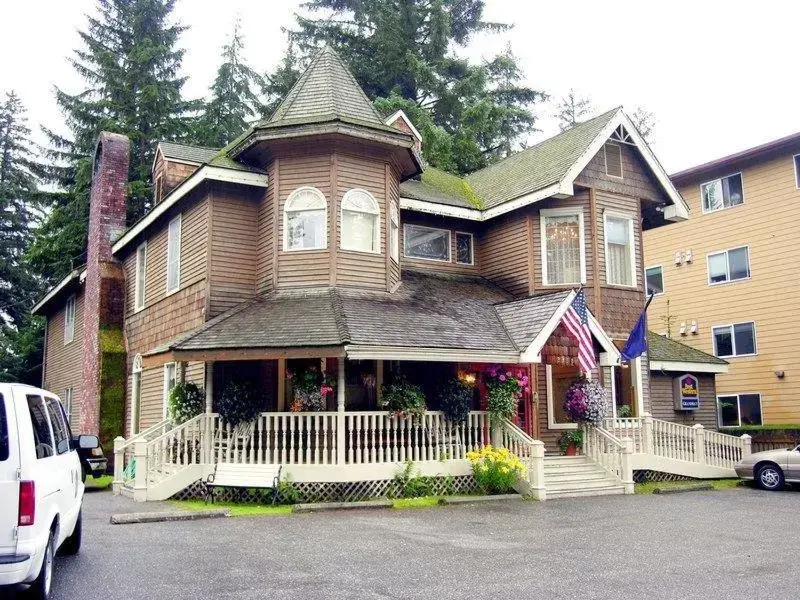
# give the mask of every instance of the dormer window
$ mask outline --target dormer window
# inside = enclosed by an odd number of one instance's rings
[[[623,178],[621,151],[621,147],[619,144],[611,143],[606,143],[604,146],[605,152],[606,174],[612,177]]]
[[[380,212],[378,203],[370,193],[361,189],[352,189],[345,194],[342,201],[341,228],[341,249],[375,253],[380,253]]]
[[[302,187],[292,192],[286,201],[284,209],[284,250],[302,250],[323,249],[327,248],[327,203],[325,197],[318,189],[311,187]]]

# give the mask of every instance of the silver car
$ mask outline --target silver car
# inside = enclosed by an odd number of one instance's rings
[[[767,490],[778,490],[782,488],[785,482],[800,483],[800,445],[790,449],[771,450],[751,454],[735,465],[735,471],[740,478],[755,481],[760,488]]]

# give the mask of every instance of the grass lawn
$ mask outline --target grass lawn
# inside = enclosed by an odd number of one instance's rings
[[[109,475],[105,475],[98,478],[95,478],[88,474],[85,483],[85,488],[96,489],[104,489],[108,488],[111,484],[113,480],[113,476]]]
[[[439,505],[441,502],[441,497],[435,496],[423,496],[425,497],[410,498],[396,499],[392,501],[392,508],[396,509],[421,508],[435,506]]]
[[[688,481],[666,482],[653,482],[651,481],[635,484],[635,494],[652,494],[654,490],[658,488],[667,489],[689,487],[700,484],[711,484],[716,489],[732,489],[738,487],[741,483],[739,479],[719,479],[715,480],[704,480]]]
[[[231,516],[285,515],[292,512],[292,505],[265,505],[233,503],[207,503],[201,500],[173,500],[169,502],[179,508],[186,510],[192,510],[196,511],[210,509],[229,509]]]

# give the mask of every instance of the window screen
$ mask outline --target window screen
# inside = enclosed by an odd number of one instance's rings
[[[43,459],[54,455],[54,447],[45,407],[42,398],[39,396],[28,395],[27,398],[28,406],[32,424],[34,441],[37,459]]]

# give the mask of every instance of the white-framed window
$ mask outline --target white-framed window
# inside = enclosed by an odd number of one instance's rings
[[[760,393],[741,393],[737,394],[726,394],[717,396],[717,404],[719,427],[736,427],[744,425],[762,425],[762,414],[761,397]]]
[[[723,251],[707,254],[708,282],[711,285],[721,283],[725,283],[750,278],[749,249],[747,246],[743,246]]]
[[[164,364],[164,375],[163,398],[163,418],[167,419],[168,409],[168,400],[170,391],[174,388],[177,383],[177,363],[172,362]]]
[[[72,411],[73,393],[73,387],[68,387],[64,390],[63,401],[63,405],[67,416],[67,420],[71,422]]]
[[[168,230],[167,251],[167,279],[166,290],[168,294],[177,291],[180,286],[181,235],[181,215],[179,214],[169,222]]]
[[[147,242],[145,241],[137,247],[136,253],[135,276],[135,311],[143,309],[145,304],[146,270]]]
[[[288,197],[284,206],[284,236],[283,249],[290,251],[323,249],[327,248],[327,202],[324,195],[318,189],[311,187],[302,187],[293,191]]]
[[[795,176],[796,188],[800,189],[800,154],[793,156],[793,160],[794,170]]]
[[[474,265],[474,245],[473,234],[466,232],[455,232],[456,250],[456,261],[458,264],[469,265]]]
[[[604,225],[606,260],[606,277],[608,285],[636,286],[635,254],[633,219],[628,216],[608,212],[604,213]]]
[[[623,178],[622,157],[621,147],[619,144],[611,143],[604,143],[604,150],[606,174],[612,177]]]
[[[662,265],[654,265],[645,269],[645,278],[647,290],[646,291],[647,295],[653,294],[656,295],[664,293],[665,289],[663,270]]]
[[[76,296],[72,295],[67,299],[65,307],[64,330],[64,343],[66,344],[72,342],[74,338],[76,306]]]
[[[139,431],[139,427],[141,411],[141,389],[142,367],[142,358],[140,354],[135,354],[133,361],[132,369],[131,410],[131,435],[136,435]]]
[[[540,214],[541,248],[543,281],[545,285],[568,285],[585,283],[586,279],[585,252],[583,210],[579,208],[565,208],[561,209],[541,209]]]
[[[391,258],[397,263],[399,263],[400,257],[399,228],[399,216],[397,206],[392,205],[390,209],[389,229],[390,237]]]
[[[564,408],[564,395],[571,384],[579,374],[578,367],[569,367],[546,364],[546,371],[547,401],[548,428],[553,430],[578,429],[578,424],[574,422]]]
[[[374,253],[380,253],[380,211],[379,204],[370,193],[362,189],[351,189],[343,196],[341,211],[341,249]]]
[[[743,322],[712,327],[713,346],[715,355],[722,358],[729,357],[748,356],[757,354],[756,331],[754,322]]]
[[[744,203],[742,179],[741,173],[736,173],[731,175],[717,179],[701,184],[702,211],[705,213],[732,207]]]
[[[451,262],[451,230],[409,224],[405,224],[403,229],[404,233],[404,256],[417,259],[447,262]]]

